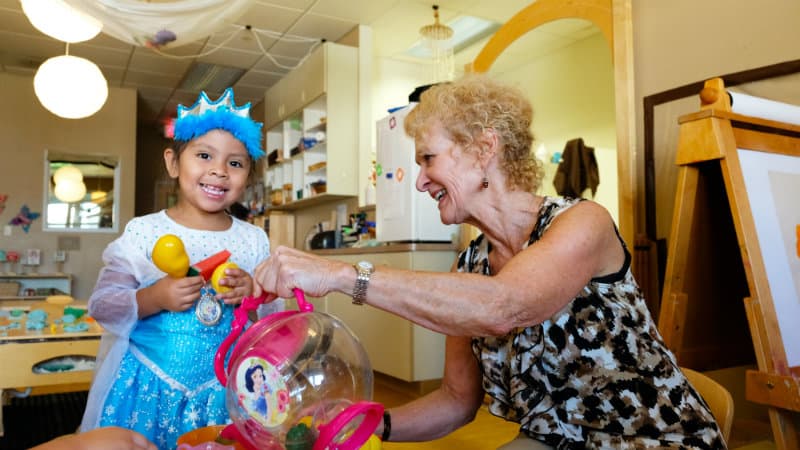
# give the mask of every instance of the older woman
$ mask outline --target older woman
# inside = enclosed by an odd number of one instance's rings
[[[720,432],[706,404],[688,382],[659,335],[630,270],[631,256],[606,209],[591,201],[536,195],[542,171],[530,152],[532,108],[519,91],[482,76],[474,75],[429,89],[407,117],[406,132],[414,138],[420,172],[415,186],[438,203],[442,223],[475,225],[482,233],[458,256],[451,273],[416,272],[360,263],[354,269],[348,264],[281,247],[254,271],[260,289],[288,298],[296,287],[318,297],[334,291],[353,296],[354,301],[391,312],[447,336],[444,377],[440,389],[390,412],[377,432],[391,441],[432,440],[471,422],[486,393],[491,398],[490,413],[520,424],[520,437],[503,448],[725,448]]]

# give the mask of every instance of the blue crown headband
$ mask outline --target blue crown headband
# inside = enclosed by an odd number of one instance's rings
[[[178,105],[174,131],[174,139],[181,141],[189,141],[205,134],[214,129],[220,129],[230,132],[233,136],[244,144],[253,160],[257,160],[263,156],[264,152],[261,147],[261,131],[263,124],[255,121],[249,117],[250,103],[240,106],[235,105],[233,97],[233,90],[229,86],[218,100],[212,102],[205,92],[201,92],[197,101],[189,108]]]

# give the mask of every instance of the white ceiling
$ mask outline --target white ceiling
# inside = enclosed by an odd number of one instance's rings
[[[178,59],[162,56],[147,48],[128,44],[102,33],[90,41],[70,45],[69,54],[86,58],[97,64],[112,87],[136,88],[138,93],[138,117],[140,121],[152,122],[174,113],[178,104],[191,105],[200,92],[177,89],[193,61],[213,63],[243,68],[247,71],[234,86],[238,103],[249,101],[255,105],[263,100],[264,91],[282,77],[288,71],[277,66],[260,51],[252,35],[242,32],[219,49],[203,57]],[[415,0],[255,0],[250,8],[236,23],[262,30],[269,30],[282,34],[337,41],[359,24],[372,28],[373,48],[376,57],[411,59],[403,53],[419,39],[418,29],[433,22],[431,2]],[[40,64],[48,58],[64,54],[65,44],[41,33],[32,26],[22,11],[19,0],[0,0],[0,71],[33,76]],[[530,62],[531,58],[549,53],[598,32],[589,22],[563,21],[538,29],[505,52],[503,60],[510,64],[514,61]],[[439,0],[440,17],[443,24],[464,13],[502,23],[532,2],[523,0]],[[306,53],[308,45],[288,44],[285,40],[262,37],[261,41],[266,51],[284,66],[295,66]],[[218,35],[162,52],[177,55],[194,55],[206,52],[220,44],[225,38]],[[456,54],[456,69],[473,59],[485,43],[486,39]],[[519,58],[508,58],[511,52],[519,54]]]

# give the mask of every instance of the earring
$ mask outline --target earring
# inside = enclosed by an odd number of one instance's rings
[[[485,175],[482,180],[482,181],[481,185],[483,189],[487,189],[489,186],[489,182],[487,177]]]

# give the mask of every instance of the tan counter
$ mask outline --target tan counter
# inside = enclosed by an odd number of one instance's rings
[[[386,253],[401,252],[426,251],[458,251],[456,244],[450,243],[394,243],[370,247],[347,247],[332,249],[328,249],[312,250],[311,253],[326,256],[361,254]]]
[[[77,301],[67,305],[54,305],[41,301],[3,301],[0,305],[3,310],[22,309],[29,310],[42,309],[48,313],[47,325],[41,330],[26,330],[26,317],[12,320],[0,317],[3,326],[19,320],[20,328],[6,330],[6,335],[0,337],[0,358],[3,368],[0,373],[0,406],[4,403],[5,397],[3,391],[7,389],[22,389],[46,386],[61,387],[57,391],[64,391],[88,388],[93,372],[89,370],[80,370],[45,373],[34,373],[33,367],[42,362],[68,356],[81,356],[96,357],[103,329],[95,322],[81,318],[78,322],[84,321],[90,326],[87,332],[65,332],[62,325],[53,324],[55,320],[61,318],[65,307],[86,308],[86,302]],[[0,409],[0,436],[3,436],[2,421],[2,413]]]

